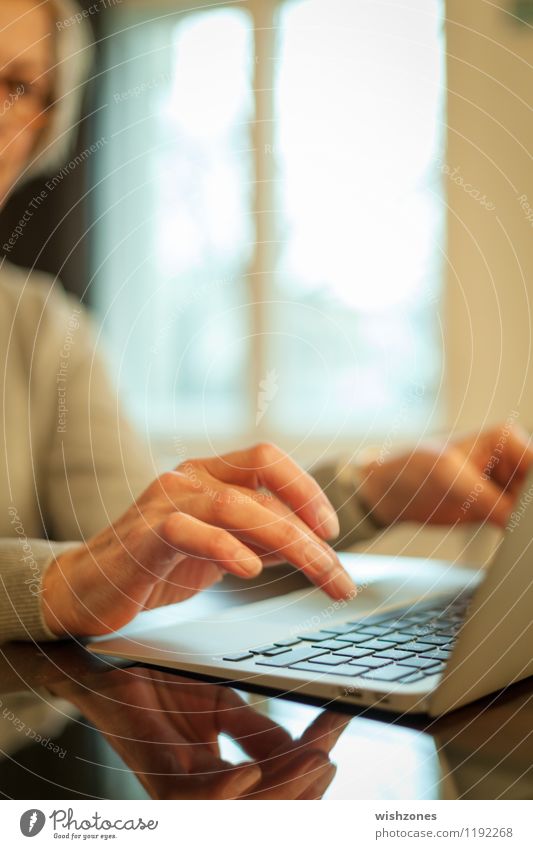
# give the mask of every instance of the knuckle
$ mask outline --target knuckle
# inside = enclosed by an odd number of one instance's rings
[[[210,512],[217,518],[221,520],[227,519],[232,513],[237,500],[238,492],[230,488],[223,488],[225,489],[216,490],[209,494],[210,506]]]
[[[156,483],[160,489],[161,489],[165,492],[172,491],[175,487],[177,480],[177,476],[175,472],[171,471],[168,471],[161,474],[157,479]]]
[[[448,487],[453,481],[458,470],[462,467],[463,459],[459,454],[455,454],[450,451],[435,458],[433,468],[432,477],[436,483],[444,487]]]
[[[272,528],[276,533],[282,546],[300,546],[307,540],[306,536],[289,521],[285,518],[280,516],[275,516],[272,521]]]
[[[160,527],[161,536],[165,539],[174,539],[177,533],[182,530],[187,521],[187,518],[185,514],[178,512],[174,512],[164,519]]]
[[[196,469],[192,466],[188,464],[185,464],[179,468],[175,474],[181,490],[188,492],[197,492],[201,487],[201,481]]]
[[[279,458],[280,452],[276,445],[270,442],[262,442],[255,445],[252,450],[254,461],[258,467],[267,466],[274,462]]]

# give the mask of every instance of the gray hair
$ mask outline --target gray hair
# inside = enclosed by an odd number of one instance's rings
[[[66,162],[76,137],[76,133],[80,118],[81,103],[85,84],[89,75],[94,56],[94,47],[91,29],[75,0],[49,0],[55,21],[55,87],[49,121],[43,131],[29,164],[17,182],[18,184],[43,173],[50,173]]]

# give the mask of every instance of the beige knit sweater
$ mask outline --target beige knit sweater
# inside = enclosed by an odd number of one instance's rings
[[[118,408],[116,397],[95,346],[95,333],[87,316],[76,300],[66,295],[50,277],[33,272],[29,275],[6,262],[0,269],[0,359],[2,363],[2,407],[0,467],[0,642],[12,639],[48,639],[52,637],[43,623],[39,594],[42,574],[54,554],[94,534],[119,516],[156,474],[148,460],[148,454]]]
[[[124,417],[98,351],[95,331],[85,311],[47,275],[25,272],[6,262],[0,268],[0,346],[2,369],[2,449],[0,453],[0,643],[13,639],[42,640],[54,638],[43,622],[40,601],[41,577],[54,555],[96,533],[119,516],[157,473],[149,460],[149,453]],[[322,466],[315,474],[337,508],[341,519],[341,540],[342,548],[373,533],[374,527],[357,503],[355,470],[349,468],[339,475],[336,466]]]

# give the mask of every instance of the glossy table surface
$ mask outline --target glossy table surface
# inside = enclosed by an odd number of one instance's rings
[[[0,792],[4,798],[68,799],[73,798],[230,798],[243,795],[259,798],[390,799],[531,799],[533,795],[533,678],[438,719],[388,715],[367,709],[355,712],[335,703],[324,706],[300,703],[265,693],[249,693],[172,673],[92,657],[82,646],[67,642],[47,645],[13,644],[0,647],[0,726],[4,756],[0,762]],[[186,604],[200,613],[265,597],[272,591],[260,582],[246,586],[230,578],[208,593]],[[257,762],[262,772],[252,791],[240,789],[244,776],[233,767],[244,762]],[[304,578],[288,570],[279,574],[275,585],[284,593],[303,586]]]

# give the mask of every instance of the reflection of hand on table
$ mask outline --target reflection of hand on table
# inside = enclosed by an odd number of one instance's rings
[[[101,733],[139,779],[150,796],[157,799],[220,799],[243,798],[266,799],[310,799],[322,796],[336,773],[328,755],[349,720],[331,712],[323,711],[299,739],[295,740],[279,725],[251,708],[232,689],[189,680],[154,670],[132,668],[110,672],[95,679],[98,691],[72,681],[65,681],[53,686],[53,694],[70,700]],[[250,759],[236,766],[221,758],[218,736],[222,733],[233,739]]]

